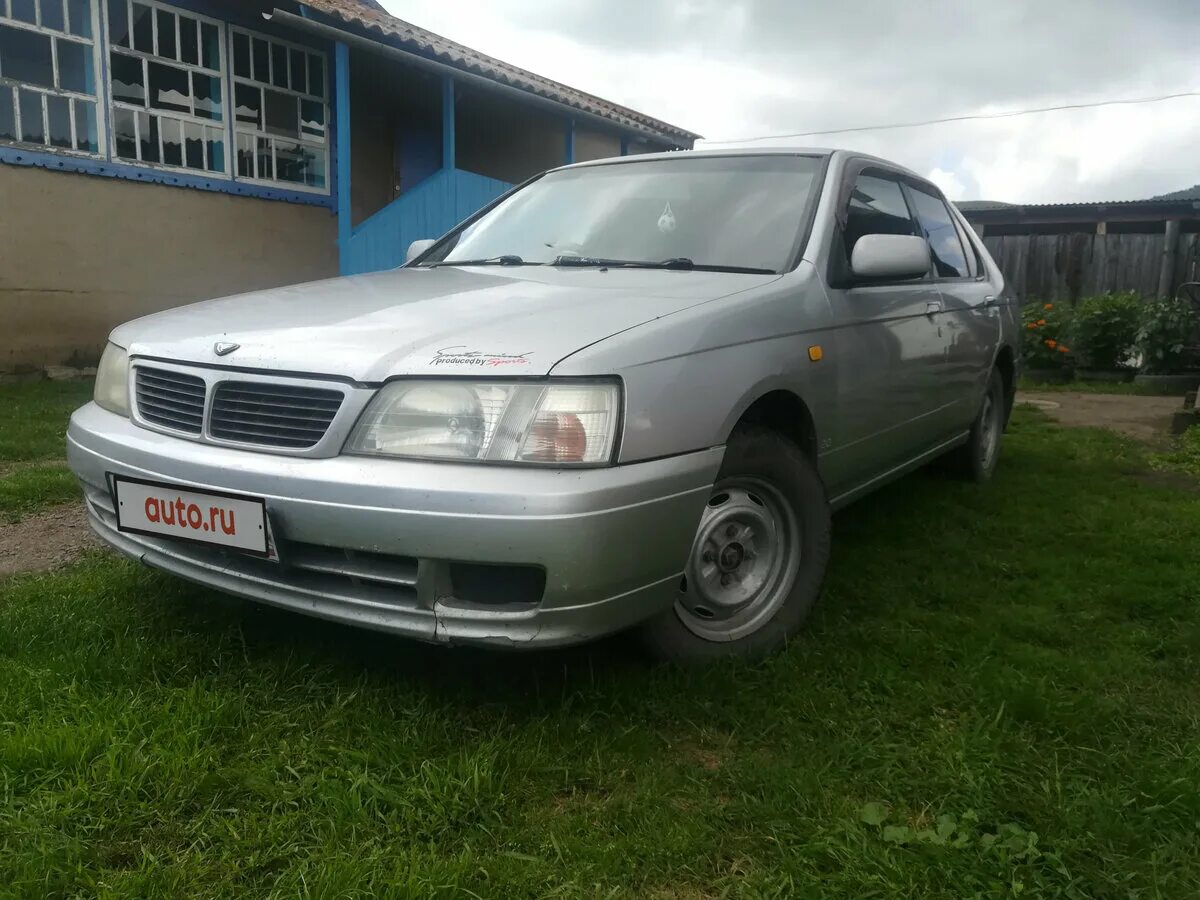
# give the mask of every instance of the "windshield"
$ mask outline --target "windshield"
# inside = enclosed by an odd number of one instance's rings
[[[513,195],[440,246],[422,264],[486,261],[498,264],[576,264],[669,263],[668,268],[720,268],[782,271],[788,266],[821,162],[818,158],[798,156],[688,157],[681,154],[679,158],[592,166],[551,172]]]

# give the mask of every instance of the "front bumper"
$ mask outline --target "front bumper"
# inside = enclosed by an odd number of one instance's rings
[[[584,641],[625,628],[671,605],[702,510],[721,463],[723,447],[655,461],[600,469],[556,470],[347,457],[297,458],[190,442],[141,428],[90,403],[73,414],[67,436],[69,465],[83,484],[91,526],[113,548],[146,564],[229,593],[316,616],[429,641],[500,646],[556,646]],[[108,479],[110,474],[176,483],[181,486],[265,497],[281,564],[234,553],[117,531]],[[536,602],[469,602],[456,596],[449,574],[454,563],[535,567],[545,570],[545,590]]]

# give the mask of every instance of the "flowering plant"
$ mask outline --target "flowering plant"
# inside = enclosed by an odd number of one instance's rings
[[[1032,369],[1054,369],[1065,368],[1070,362],[1070,349],[1064,339],[1069,322],[1069,308],[1053,303],[1031,302],[1024,306],[1022,313],[1022,353],[1025,364]]]
[[[1070,332],[1070,338],[1081,366],[1101,370],[1113,370],[1121,368],[1128,360],[1135,342],[1141,316],[1141,301],[1135,292],[1109,292],[1083,299],[1073,313]]]

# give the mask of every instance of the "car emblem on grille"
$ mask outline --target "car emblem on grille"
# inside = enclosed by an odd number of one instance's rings
[[[216,355],[221,356],[225,356],[239,349],[240,345],[236,343],[228,342],[216,342],[213,349]]]

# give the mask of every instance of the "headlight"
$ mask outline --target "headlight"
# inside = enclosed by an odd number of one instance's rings
[[[129,367],[127,351],[112,343],[108,343],[104,351],[97,370],[94,392],[94,401],[103,408],[120,415],[129,417],[128,371]]]
[[[344,448],[345,452],[406,457],[556,465],[605,465],[612,459],[620,406],[619,388],[613,383],[482,383],[447,380],[395,381],[381,389],[365,410]]]

